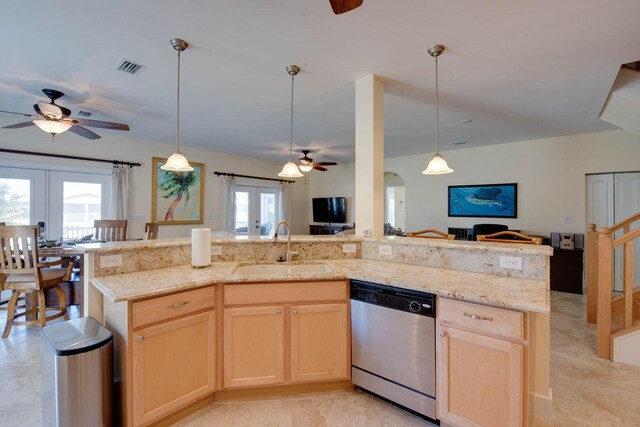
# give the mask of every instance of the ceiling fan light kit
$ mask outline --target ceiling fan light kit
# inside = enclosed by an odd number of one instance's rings
[[[189,163],[185,156],[180,151],[180,63],[181,53],[188,48],[188,43],[180,38],[175,38],[170,40],[171,45],[178,53],[177,91],[177,108],[176,121],[177,125],[176,130],[176,151],[168,158],[166,163],[160,167],[163,170],[175,172],[184,172],[193,171],[194,169]]]
[[[438,175],[452,173],[454,170],[449,167],[445,159],[439,154],[439,98],[438,75],[438,57],[444,52],[445,48],[443,45],[436,45],[428,49],[428,53],[435,58],[435,71],[436,93],[436,152],[430,163],[429,161],[427,168],[421,173],[427,175]]]
[[[46,132],[51,134],[53,136],[64,132],[70,129],[72,125],[67,123],[50,120],[44,119],[33,120],[33,122],[37,127]]]
[[[294,89],[294,77],[299,73],[300,69],[297,65],[289,65],[286,69],[288,73],[291,77],[291,98],[290,121],[290,154],[289,161],[285,164],[283,168],[278,174],[279,177],[295,178],[304,176],[298,167],[292,160],[293,131],[293,111]]]

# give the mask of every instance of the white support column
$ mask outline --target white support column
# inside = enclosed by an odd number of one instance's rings
[[[369,75],[356,81],[355,94],[356,98],[355,163],[355,212],[356,234],[362,237],[367,230],[370,237],[382,237],[384,233],[384,190],[383,186],[384,150],[384,85],[381,79],[374,75]]]

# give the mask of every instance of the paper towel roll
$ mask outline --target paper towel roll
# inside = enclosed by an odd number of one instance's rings
[[[197,268],[209,266],[211,263],[211,232],[210,228],[197,228],[191,230],[192,248],[192,266]]]

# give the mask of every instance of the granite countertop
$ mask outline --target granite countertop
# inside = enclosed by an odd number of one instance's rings
[[[319,262],[331,266],[331,272],[271,275],[245,274],[234,273],[235,267],[247,263],[229,262],[215,262],[208,268],[195,269],[188,265],[94,278],[90,281],[108,299],[113,302],[118,302],[150,297],[220,282],[231,283],[284,281],[301,280],[356,279],[403,288],[434,293],[443,297],[449,297],[472,302],[533,312],[548,313],[550,309],[550,294],[546,287],[546,281],[496,276],[492,275],[380,261],[357,259],[332,259]]]

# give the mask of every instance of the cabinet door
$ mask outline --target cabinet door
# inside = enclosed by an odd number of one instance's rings
[[[440,419],[456,426],[488,426],[495,427],[508,426],[513,427],[523,425],[523,345],[500,339],[494,338],[449,327],[440,326],[440,342],[438,360],[438,415]]]
[[[135,425],[143,425],[173,412],[178,408],[184,406],[213,391],[215,387],[215,318],[214,311],[209,311],[133,331],[133,416]]]
[[[284,383],[284,318],[282,306],[254,307],[226,308],[224,314],[224,384],[225,388],[236,387],[257,386]]]
[[[349,343],[349,328],[347,303],[338,304],[324,304],[295,306],[291,307],[291,382],[304,382],[337,379],[348,379],[349,363],[348,353]]]

